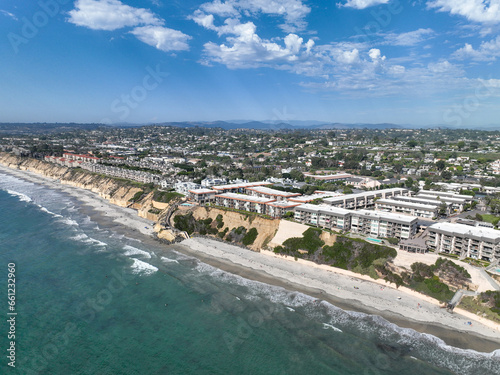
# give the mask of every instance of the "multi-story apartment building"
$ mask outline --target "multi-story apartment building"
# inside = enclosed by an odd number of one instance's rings
[[[289,198],[301,196],[301,193],[295,193],[283,191],[278,190],[263,186],[257,186],[253,187],[248,187],[245,189],[247,194],[253,196],[265,198],[274,199],[278,201],[283,201]]]
[[[386,238],[408,239],[414,237],[417,231],[417,218],[403,215],[374,211],[360,210],[351,212],[351,231],[371,236]]]
[[[473,197],[469,195],[462,195],[452,192],[435,191],[431,190],[420,190],[418,194],[419,195],[431,196],[443,198],[448,198],[463,199],[466,203],[470,203],[473,201]]]
[[[429,205],[420,203],[408,202],[400,201],[392,199],[380,199],[375,202],[376,210],[386,212],[390,212],[404,214],[419,217],[431,219],[437,217],[439,213],[439,206],[433,205]]]
[[[302,223],[329,229],[336,229],[347,230],[350,228],[351,216],[352,211],[340,208],[322,205],[303,204],[295,208],[295,220]]]
[[[419,192],[416,197],[422,199],[434,200],[441,203],[445,203],[449,208],[450,213],[453,212],[462,212],[464,209],[467,203],[472,201],[472,199],[466,199],[457,197],[441,196],[424,194],[421,192]],[[473,197],[468,197],[471,198]]]
[[[442,253],[455,254],[461,257],[469,257],[475,259],[479,259],[491,262],[496,259],[500,259],[500,231],[494,229],[481,227],[473,227],[468,225],[453,223],[436,223],[428,228],[429,234],[427,242],[428,247]]]
[[[375,237],[406,239],[412,238],[416,234],[418,218],[408,216],[382,212],[364,210],[354,211],[330,206],[305,204],[295,208],[295,220],[303,223],[329,229],[337,229],[359,233]]]
[[[324,200],[326,198],[332,197],[343,196],[344,194],[334,192],[324,191],[315,191],[314,194],[308,195],[303,195],[295,197],[288,198],[289,201],[295,202],[302,203],[302,204],[309,203],[315,200],[320,199]]]
[[[396,196],[403,195],[407,196],[411,195],[411,191],[409,189],[401,188],[392,188],[390,189],[385,189],[354,194],[350,194],[337,197],[328,198],[324,199],[324,202],[330,205],[346,209],[363,209],[375,206],[376,199],[393,197]]]
[[[193,189],[188,191],[188,197],[193,201],[200,204],[204,204],[208,203],[216,201],[215,200],[215,196],[217,193],[217,191],[209,189],[203,188],[199,188],[201,189]]]
[[[300,205],[300,203],[289,202],[289,201],[284,200],[282,201],[277,201],[266,203],[266,205],[267,215],[268,215],[274,218],[282,218],[285,213],[293,211],[296,207]]]
[[[276,202],[274,199],[264,198],[246,195],[245,194],[227,193],[215,195],[216,204],[220,206],[230,208],[263,214],[267,214],[267,208],[266,203]]]
[[[272,183],[263,181],[259,181],[261,182],[246,182],[235,184],[222,185],[216,186],[212,186],[212,189],[217,190],[219,194],[220,193],[244,193],[247,188],[255,187],[260,186],[267,186],[272,185]]]
[[[450,213],[451,207],[451,203],[447,203],[431,197],[423,197],[397,196],[390,199],[403,202],[415,203],[418,204],[430,205],[434,206],[438,208],[438,213],[441,208],[443,203],[445,203],[446,207],[445,211],[444,209],[444,214],[448,215]]]
[[[445,203],[450,206],[452,212],[459,212],[463,211],[466,204],[471,204],[475,197],[468,195],[462,195],[455,193],[451,192],[447,192],[426,190],[421,190],[417,195],[418,198],[427,199],[435,199]]]

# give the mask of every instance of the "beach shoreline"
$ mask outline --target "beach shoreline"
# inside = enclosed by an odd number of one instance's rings
[[[299,291],[329,302],[345,310],[351,310],[380,316],[397,325],[439,337],[449,345],[462,348],[485,352],[489,352],[500,349],[500,326],[490,321],[480,322],[472,321],[472,325],[466,324],[472,319],[457,313],[450,313],[440,307],[429,297],[410,290],[411,293],[392,287],[384,282],[378,283],[368,279],[358,278],[357,274],[351,275],[340,273],[337,268],[324,269],[315,266],[304,260],[294,260],[292,256],[287,259],[271,252],[255,252],[218,241],[195,237],[177,244],[176,248],[182,249],[188,254],[201,259],[205,262],[232,273],[255,280],[280,286],[293,291]]]
[[[290,257],[286,258],[268,251],[255,252],[226,243],[204,238],[192,238],[178,244],[165,246],[165,251],[178,250],[225,271],[253,280],[283,287],[288,290],[300,292],[331,303],[343,309],[378,315],[399,326],[430,334],[440,338],[449,345],[484,352],[491,352],[500,348],[500,326],[491,321],[481,322],[472,319],[478,317],[466,317],[459,314],[450,314],[435,304],[430,298],[413,291],[393,288],[384,282],[324,265],[319,265],[300,259],[296,261]],[[28,181],[46,185],[50,188],[61,190],[82,202],[93,220],[111,225],[120,232],[140,239],[146,243],[150,241],[158,243],[153,237],[152,222],[138,216],[135,210],[114,205],[91,191],[59,183],[49,178],[35,173],[8,168],[0,165],[0,171]],[[474,321],[471,326],[467,325],[467,321]]]

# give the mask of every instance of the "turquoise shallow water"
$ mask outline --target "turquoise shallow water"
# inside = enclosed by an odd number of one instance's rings
[[[113,226],[98,224],[83,211],[74,199],[62,193],[0,173],[0,285],[7,285],[7,263],[16,263],[17,296],[16,339],[16,369],[8,368],[5,355],[0,358],[0,374],[261,374],[470,374],[487,375],[500,373],[500,356],[449,347],[438,338],[398,327],[377,316],[345,311],[308,296],[232,275],[168,248],[145,243],[116,232]],[[0,289],[2,323],[0,327],[0,347],[7,353],[7,287]]]

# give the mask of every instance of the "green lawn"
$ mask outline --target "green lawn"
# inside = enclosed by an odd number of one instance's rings
[[[498,219],[498,217],[494,215],[488,214],[481,214],[481,215],[483,219],[483,221],[491,223],[496,219]]]

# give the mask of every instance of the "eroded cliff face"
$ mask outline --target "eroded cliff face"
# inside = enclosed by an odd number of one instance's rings
[[[252,228],[256,228],[258,233],[257,237],[252,245],[248,246],[254,250],[258,250],[266,246],[273,238],[277,232],[280,220],[274,219],[267,219],[254,215],[247,215],[236,212],[210,207],[197,207],[193,209],[193,215],[195,219],[200,220],[210,218],[215,221],[216,217],[220,214],[222,215],[224,224],[222,228],[223,229],[227,227],[229,230],[243,226],[248,230]]]
[[[137,192],[141,191],[140,187],[128,186],[126,182],[122,182],[102,175],[94,174],[84,170],[65,167],[35,159],[18,157],[7,153],[0,153],[0,163],[10,168],[33,172],[52,179],[60,181],[60,183],[81,188],[92,191],[107,200],[111,203],[123,207],[127,207],[131,204],[131,200]],[[151,197],[145,196],[138,204],[138,209],[148,208],[151,203]]]
[[[170,204],[153,201],[153,193],[147,194],[137,202],[133,202],[134,195],[142,190],[125,181],[121,181],[102,175],[92,173],[85,170],[70,168],[35,159],[20,157],[6,153],[0,153],[0,164],[10,168],[33,172],[60,182],[60,183],[81,188],[92,191],[113,204],[123,207],[130,207],[136,209],[139,216],[153,221],[158,222],[168,210]],[[229,230],[243,226],[247,229],[256,228],[258,233],[257,237],[250,248],[257,250],[267,246],[277,232],[280,220],[265,219],[254,215],[247,215],[235,212],[209,207],[196,207],[189,209],[197,220],[210,218],[214,220],[220,213],[223,217],[224,228],[229,228]],[[168,230],[158,224],[154,226],[158,237],[168,241],[174,241],[177,235],[174,231]],[[184,209],[178,212],[185,215]]]

